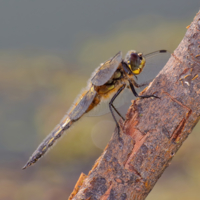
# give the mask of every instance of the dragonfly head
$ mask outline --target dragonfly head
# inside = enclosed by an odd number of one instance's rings
[[[137,75],[141,73],[145,65],[146,60],[145,59],[142,54],[143,53],[137,53],[136,51],[132,50],[130,51],[126,54],[125,61],[130,69],[133,73],[133,74]]]

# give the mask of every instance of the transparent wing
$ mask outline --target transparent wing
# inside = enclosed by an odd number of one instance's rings
[[[96,92],[92,86],[90,89],[79,96],[75,103],[71,108],[68,114],[64,116],[59,125],[57,125],[54,129],[43,141],[38,147],[29,159],[28,161],[23,168],[24,169],[25,169],[33,164],[43,156],[50,148],[55,142],[55,141],[63,135],[64,131],[70,127],[74,121],[78,120],[86,111],[89,107],[94,99],[96,95]]]
[[[93,87],[91,87],[90,90],[88,90],[85,94],[81,94],[75,102],[71,109],[70,110],[68,114],[70,119],[74,121],[75,121],[81,117],[87,110],[91,104],[95,97],[97,92],[95,91]]]
[[[96,86],[100,86],[105,84],[112,76],[120,64],[122,60],[122,52],[120,51],[112,58],[108,61],[102,64],[97,70],[91,80],[92,83]]]
[[[170,56],[170,53],[168,52],[166,53],[159,53],[152,56],[146,58],[146,63],[145,68],[144,66],[142,73],[137,76],[138,80],[136,80],[139,84],[145,82],[152,81],[157,75],[165,65],[168,60]]]
[[[131,91],[129,89],[125,88],[115,100],[114,102],[114,106],[118,109],[120,109],[120,113],[123,106],[125,105],[129,106],[131,104],[131,100],[135,98]],[[100,116],[105,114],[110,113],[109,104],[110,101],[112,97],[112,94],[111,97],[105,100],[101,101],[98,105],[85,115],[86,116],[90,116],[88,117],[95,116]],[[124,113],[123,111],[122,115]]]
[[[145,87],[135,88],[137,92],[137,93],[141,92],[156,76],[162,68],[163,68],[170,56],[170,53],[167,53],[163,54],[157,54],[151,57],[146,58],[146,64],[142,72],[142,73],[137,76],[138,80],[134,80],[140,85],[144,83],[146,83]],[[135,99],[135,97],[131,91],[127,88],[116,98],[114,102],[114,106],[119,110],[121,114],[126,113],[128,106],[130,106],[131,102],[131,100]],[[106,114],[110,112],[109,107],[109,101],[111,100],[112,96],[110,98],[106,99],[108,101],[103,101],[96,106],[93,110],[86,114],[86,116],[100,116]],[[125,111],[123,109],[124,107]]]

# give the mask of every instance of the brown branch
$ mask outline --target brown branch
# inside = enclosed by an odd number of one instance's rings
[[[121,132],[122,142],[118,140],[116,131],[100,158],[96,162],[94,166],[85,179],[81,178],[81,180],[69,199],[77,200],[84,199],[96,200],[117,199],[123,200],[127,199],[144,200],[162,174],[177,151],[188,136],[200,118],[200,78],[198,74],[200,73],[200,11],[199,11],[187,31],[185,36],[179,46],[174,52],[166,65],[163,69],[150,85],[143,93],[150,94],[157,92],[161,99],[136,99],[128,111],[127,118],[124,124],[120,123],[122,131]]]

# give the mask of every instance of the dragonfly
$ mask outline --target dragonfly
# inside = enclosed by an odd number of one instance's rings
[[[80,119],[84,115],[90,112],[104,101],[107,99],[110,112],[116,124],[117,129],[119,138],[120,138],[120,127],[116,118],[115,113],[117,113],[124,121],[125,119],[119,112],[113,103],[115,100],[122,92],[125,88],[129,89],[135,97],[144,98],[160,98],[153,94],[149,95],[140,95],[136,92],[135,87],[137,88],[148,85],[148,83],[138,84],[136,81],[138,76],[143,70],[145,66],[146,62],[146,58],[160,53],[166,53],[168,50],[160,50],[144,55],[135,51],[136,50],[129,50],[124,59],[122,57],[122,52],[120,51],[113,57],[107,61],[101,64],[94,72],[89,80],[86,89],[78,97],[67,113],[60,122],[53,130],[43,141],[34,152],[22,169],[25,169],[30,166],[37,162],[55,143],[64,133],[68,129],[72,126],[72,124]]]

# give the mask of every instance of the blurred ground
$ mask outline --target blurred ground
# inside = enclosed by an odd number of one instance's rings
[[[0,183],[0,200],[21,200],[25,199],[34,200],[52,200],[56,199],[63,200],[68,198],[81,172],[88,173],[94,162],[98,158],[102,151],[99,147],[103,148],[108,141],[115,126],[110,115],[105,115],[101,117],[86,117],[76,123],[49,153],[34,166],[24,171],[21,168],[38,145],[60,120],[71,105],[73,101],[84,86],[91,73],[99,64],[114,55],[120,50],[125,54],[128,50],[133,49],[146,53],[160,49],[167,49],[172,52],[177,46],[185,34],[187,25],[189,25],[198,10],[199,1],[188,2],[179,0],[160,3],[160,1],[129,1],[125,3],[121,1],[103,1],[95,2],[88,0],[81,2],[44,0],[40,1],[7,0],[0,3],[0,24],[1,28],[0,63]],[[160,199],[164,200],[173,199],[199,199],[200,175],[200,146],[199,123],[173,160],[170,166],[164,173],[147,199]],[[103,124],[107,129],[102,132],[108,133],[102,136],[98,130]],[[151,80],[147,73],[147,79]]]

